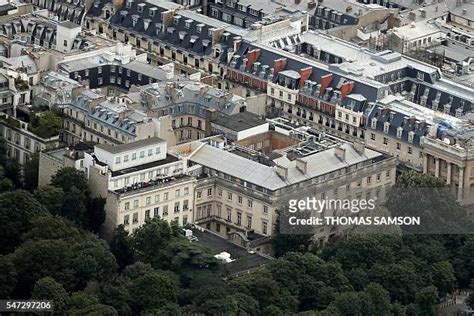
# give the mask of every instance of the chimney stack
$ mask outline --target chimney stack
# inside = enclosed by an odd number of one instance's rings
[[[353,146],[356,151],[357,152],[362,155],[363,153],[364,155],[365,149],[365,144],[363,142],[355,141],[353,144]]]
[[[284,167],[280,165],[276,165],[275,168],[275,170],[278,176],[282,178],[284,180],[286,180],[288,176],[288,168]]]
[[[301,172],[304,174],[307,174],[307,161],[302,160],[301,158],[297,158],[296,161],[296,168]]]
[[[339,146],[337,147],[335,147],[335,155],[339,160],[344,161],[345,161],[346,149]]]

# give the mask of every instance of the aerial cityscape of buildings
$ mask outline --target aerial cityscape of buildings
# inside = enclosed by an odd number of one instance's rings
[[[131,233],[155,215],[184,227],[191,225],[197,234],[207,233],[263,255],[272,255],[271,240],[278,234],[277,219],[289,196],[305,193],[322,198],[384,198],[384,190],[395,183],[397,175],[407,170],[432,175],[446,182],[461,204],[472,213],[474,205],[474,2],[470,0],[435,0],[415,1],[393,0],[258,0],[162,0],[19,0],[0,5],[0,136],[6,140],[8,156],[24,165],[36,154],[39,158],[39,187],[46,186],[57,171],[67,166],[85,172],[92,195],[106,199],[106,218],[101,232],[109,238],[119,224]],[[321,244],[343,231],[327,226],[316,233],[314,239]],[[47,120],[60,120],[60,126],[41,126]]]

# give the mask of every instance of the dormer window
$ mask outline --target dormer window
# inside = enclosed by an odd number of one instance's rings
[[[371,128],[374,129],[376,129],[377,122],[377,118],[372,118],[371,124]]]
[[[411,143],[413,143],[414,136],[414,132],[412,131],[410,131],[408,137],[408,141]]]
[[[417,79],[420,80],[424,80],[424,73],[419,71],[418,73],[417,71]]]
[[[401,138],[402,137],[403,129],[402,127],[398,127],[397,130],[397,138]]]
[[[174,24],[177,25],[178,25],[178,24],[180,20],[181,16],[175,16],[174,19]]]
[[[202,31],[203,26],[204,28],[204,24],[198,24],[196,27],[196,31],[199,33],[203,32]]]
[[[208,30],[208,36],[211,37],[212,37],[212,36],[214,29],[212,28]]]
[[[389,122],[385,122],[384,125],[384,133],[388,133],[390,125],[390,123]]]
[[[142,13],[144,9],[145,4],[144,3],[140,3],[139,5],[138,3],[138,7],[137,9],[139,13]]]
[[[185,21],[185,28],[189,29],[190,28],[193,21],[194,20],[189,19]]]
[[[154,17],[155,15],[155,13],[157,9],[156,7],[152,7],[154,8],[150,8],[149,11],[149,15],[150,17]]]
[[[132,4],[133,1],[129,0],[127,0],[126,3],[126,8],[129,9],[131,8]]]

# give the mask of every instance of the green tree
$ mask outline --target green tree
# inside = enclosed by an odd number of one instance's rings
[[[44,186],[35,191],[34,194],[35,199],[39,201],[51,214],[55,215],[59,215],[63,212],[61,210],[64,200],[64,193],[62,189],[57,187],[49,186]]]
[[[15,247],[19,245],[21,235],[31,228],[31,220],[38,215],[46,214],[46,212],[42,205],[32,197],[32,195],[25,191],[13,191],[0,194],[0,254],[4,254],[12,251]]]
[[[78,229],[73,223],[66,219],[62,217],[56,216],[45,215],[43,216],[39,216],[31,220],[31,229],[23,235],[22,240],[26,241],[49,240],[62,240],[74,242],[80,242],[86,238],[83,232]]]
[[[445,296],[453,292],[455,287],[456,282],[454,269],[451,263],[447,261],[442,261],[435,263],[431,266],[433,283],[436,286],[440,296]]]
[[[57,135],[62,127],[62,118],[52,111],[45,111],[38,115],[34,114],[30,117],[30,130],[41,137],[45,138],[49,138]]]
[[[60,215],[74,222],[78,225],[82,227],[87,227],[88,219],[84,193],[75,187],[72,187],[65,195],[64,197]]]
[[[98,233],[100,229],[106,218],[105,207],[106,200],[103,198],[91,198],[88,196],[86,197],[87,219],[88,224],[87,228],[93,232]]]
[[[133,246],[138,255],[139,258],[145,262],[159,261],[160,250],[165,248],[171,240],[179,236],[179,230],[173,227],[167,222],[157,217],[147,220],[145,224],[138,228],[132,236]]]
[[[110,243],[110,250],[114,255],[117,261],[118,265],[121,271],[127,266],[133,264],[135,261],[135,255],[134,251],[132,247],[132,241],[126,230],[125,230],[123,225],[120,225],[115,229],[113,237]]]
[[[0,255],[0,297],[4,299],[9,298],[11,294],[15,288],[17,281],[17,274],[16,269],[12,261],[10,256],[4,256]]]
[[[416,294],[416,298],[415,302],[417,306],[417,315],[428,316],[435,315],[435,305],[438,301],[438,292],[435,286],[430,286],[419,289]]]
[[[66,167],[59,170],[56,174],[52,176],[51,182],[53,186],[60,188],[65,192],[71,191],[74,187],[78,190],[83,193],[86,191],[88,186],[87,179],[84,173],[72,167]]]
[[[32,299],[45,300],[51,300],[53,303],[53,308],[55,313],[59,313],[63,312],[66,308],[68,301],[68,295],[64,287],[53,278],[49,277],[46,277],[39,280],[35,283],[34,288],[32,294]]]
[[[39,165],[39,158],[38,153],[35,153],[31,158],[24,166],[23,170],[24,174],[24,189],[28,190],[28,191],[32,192],[38,187]]]

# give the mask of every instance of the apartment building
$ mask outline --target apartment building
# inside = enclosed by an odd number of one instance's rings
[[[161,135],[172,141],[174,140],[169,137],[171,126],[171,121],[169,116],[165,116],[158,118],[153,118],[144,113],[129,106],[122,98],[114,97],[108,98],[97,90],[83,90],[68,104],[62,106],[62,111],[64,119],[61,140],[67,144],[74,144],[80,142],[89,142],[115,145],[128,143]]]
[[[75,0],[71,1],[65,0],[55,0],[57,1],[49,0],[44,1],[40,0],[21,0],[22,3],[32,4],[35,8],[40,9],[47,9],[50,13],[51,17],[60,21],[69,21],[77,24],[81,24],[84,15],[93,2],[92,0]]]
[[[366,148],[361,144],[352,145],[330,136],[315,132],[316,136],[307,134],[307,138],[296,146],[274,152],[273,158],[263,157],[261,152],[236,145],[227,145],[224,139],[215,137],[180,145],[171,150],[187,157],[190,166],[198,165],[203,167],[198,180],[195,196],[195,222],[237,243],[265,252],[269,251],[271,236],[277,233],[275,226],[277,215],[276,211],[288,209],[288,198],[309,197],[367,198],[371,196],[383,199],[383,190],[395,182],[396,160]],[[318,233],[315,238],[321,243],[336,233],[337,228],[328,228]]]
[[[15,117],[0,112],[0,136],[6,140],[7,146],[7,157],[11,158],[22,164],[26,164],[35,153],[39,153],[44,150],[57,147],[59,146],[59,135],[45,135],[41,133],[35,132],[30,128],[30,123],[28,117],[20,116]]]
[[[473,122],[471,113],[461,120],[454,121],[444,121],[439,124],[435,135],[423,138],[421,145],[424,152],[423,163],[423,173],[432,175],[438,178],[445,180],[447,184],[457,196],[459,202],[464,205],[470,205],[474,204],[474,157],[472,153]]]
[[[106,198],[106,219],[104,227],[105,233],[109,236],[118,225],[123,224],[127,231],[132,231],[144,223],[147,218],[158,216],[170,222],[176,220],[180,226],[193,221],[193,211],[195,178],[186,175],[187,166],[185,162],[167,152],[166,141],[155,137],[137,141],[132,143],[115,146],[104,144],[95,145],[93,153],[85,153],[84,166],[88,176],[91,193]]]
[[[131,107],[148,114],[150,117],[162,117],[167,115],[172,117],[171,127],[174,132],[176,140],[179,143],[190,141],[206,137],[211,134],[211,123],[219,118],[226,119],[231,116],[248,110],[248,103],[244,98],[197,81],[178,80],[159,83],[155,83],[150,85],[133,87],[130,92],[121,96]]]

